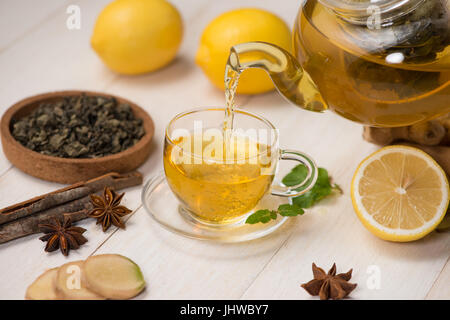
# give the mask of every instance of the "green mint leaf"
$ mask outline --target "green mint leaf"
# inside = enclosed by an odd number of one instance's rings
[[[295,198],[293,198],[292,202],[298,206],[306,209],[312,207],[316,200],[315,195],[315,194],[310,191],[303,195]]]
[[[318,168],[318,177],[315,187],[328,188],[332,189],[331,188],[330,178],[329,177],[328,172],[326,169],[322,168]]]
[[[283,204],[278,207],[278,211],[281,216],[294,216],[301,215],[305,212],[304,211],[301,207],[296,204]]]
[[[264,210],[259,210],[254,213],[248,217],[245,223],[250,224],[255,224],[260,222],[263,223],[268,223],[271,219],[275,220],[277,217],[276,211],[272,211],[267,209],[262,209]]]
[[[300,164],[293,168],[290,173],[289,173],[282,179],[282,183],[286,186],[294,186],[304,181],[307,176],[308,171],[306,167],[304,165]]]
[[[338,185],[331,185],[330,178],[326,169],[322,168],[318,168],[318,178],[316,183],[312,189],[304,194],[300,196],[293,199],[293,203],[301,208],[309,208],[324,198],[332,194],[333,190],[342,191]],[[292,185],[300,184],[302,181],[301,179],[295,180],[297,178],[305,178],[307,173],[307,168],[303,165],[298,165],[286,176],[291,176],[286,181]],[[303,188],[298,188],[295,190],[299,191]]]

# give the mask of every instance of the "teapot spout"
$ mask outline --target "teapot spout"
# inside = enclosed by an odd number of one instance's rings
[[[259,68],[265,70],[269,75],[278,91],[287,99],[294,104],[302,108],[312,111],[320,112],[329,109],[320,92],[308,73],[304,70],[295,57],[285,50],[273,44],[262,42],[248,42],[233,46],[230,51],[230,55],[228,61],[228,66],[239,73],[249,68]]]

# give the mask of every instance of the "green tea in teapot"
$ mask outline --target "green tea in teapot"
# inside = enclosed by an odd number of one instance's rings
[[[294,45],[297,58],[314,80],[323,96],[334,111],[349,119],[366,124],[378,126],[395,126],[412,124],[450,111],[450,33],[448,5],[447,1],[427,0],[419,8],[395,21],[392,25],[369,28],[366,24],[360,25],[347,21],[319,2],[307,1],[298,18],[294,31]]]
[[[450,112],[450,35],[449,0],[411,0],[406,3],[399,0],[389,0],[377,2],[365,0],[307,0],[299,12],[294,28],[294,50],[293,54],[271,44],[260,42],[250,42],[236,45],[231,50],[225,78],[228,106],[230,111],[238,74],[247,68],[262,68],[268,72],[279,92],[290,101],[306,110],[319,111],[329,109],[346,118],[367,125],[384,127],[407,126]],[[228,118],[232,119],[232,113],[228,112]],[[380,7],[371,5],[379,3]]]

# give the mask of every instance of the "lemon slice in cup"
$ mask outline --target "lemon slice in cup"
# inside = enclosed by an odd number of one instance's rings
[[[428,154],[415,148],[403,146],[390,146],[381,149],[371,155],[361,162],[354,175],[351,187],[351,195],[354,208],[359,218],[366,228],[380,238],[391,241],[404,242],[420,239],[435,229],[444,217],[449,203],[449,185],[444,171]]]

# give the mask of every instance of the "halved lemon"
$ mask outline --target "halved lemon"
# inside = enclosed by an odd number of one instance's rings
[[[359,218],[366,228],[374,234],[383,239],[391,241],[405,242],[420,239],[435,229],[444,217],[449,203],[449,184],[445,173],[432,157],[418,149],[405,146],[390,146],[381,149],[372,154],[361,162],[354,175],[351,186],[351,195],[354,208]]]

